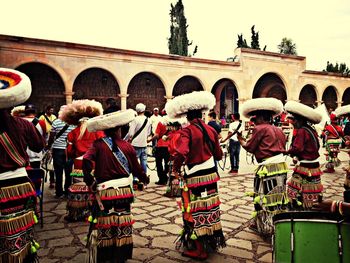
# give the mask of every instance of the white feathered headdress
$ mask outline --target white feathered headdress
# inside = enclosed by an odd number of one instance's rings
[[[283,110],[283,105],[281,101],[275,98],[268,97],[270,98],[259,98],[251,99],[245,102],[241,107],[242,113],[246,118],[250,118],[256,111],[269,111],[273,112],[274,116],[280,114]]]
[[[322,115],[319,112],[312,108],[304,104],[294,101],[288,101],[285,105],[284,107],[286,111],[292,114],[300,115],[301,116],[305,118],[311,122],[315,124],[320,123],[322,119]]]
[[[90,118],[92,118],[101,115],[103,112],[103,108],[101,103],[94,100],[91,100],[85,99],[83,100],[75,100],[70,104],[66,105],[66,107],[59,112],[59,117],[60,119],[68,124],[73,125],[77,125],[81,119],[85,117]]]
[[[195,91],[191,93],[178,96],[171,100],[166,103],[165,108],[166,113],[168,114],[170,118],[179,118],[185,116],[188,111],[195,110],[202,110],[202,112],[208,111],[214,107],[216,102],[215,96],[211,93],[207,91]]]
[[[337,117],[348,114],[350,114],[350,105],[346,105],[341,107],[340,107],[335,110],[334,113],[335,113]]]
[[[122,126],[127,124],[134,120],[137,115],[137,114],[134,110],[130,109],[127,110],[114,112],[107,114],[98,116],[90,119],[86,122],[88,131],[90,132],[94,132],[109,129],[114,128],[118,126]]]

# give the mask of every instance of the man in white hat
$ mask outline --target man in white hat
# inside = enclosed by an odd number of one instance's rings
[[[253,213],[255,222],[249,227],[264,235],[271,235],[273,232],[272,216],[278,212],[285,210],[288,199],[286,195],[286,183],[288,168],[283,155],[285,151],[286,138],[281,129],[271,124],[273,116],[281,113],[283,109],[282,102],[274,98],[256,98],[245,102],[242,106],[243,115],[247,118],[255,116],[255,127],[249,140],[247,142],[239,132],[237,138],[245,150],[254,154],[259,164],[254,180],[254,192],[250,194],[254,199],[254,204],[255,212]]]
[[[135,117],[135,112],[130,109],[125,111],[120,111],[92,118],[87,121],[87,128],[89,132],[104,130],[106,136],[100,139],[96,140],[83,157],[83,166],[84,180],[91,190],[95,192],[96,200],[92,206],[91,215],[88,220],[90,223],[90,230],[88,234],[89,262],[101,263],[106,262],[124,262],[132,257],[133,246],[132,227],[134,220],[131,213],[131,204],[134,200],[133,181],[133,177],[137,177],[143,183],[148,184],[149,180],[136,158],[136,153],[132,145],[121,138],[121,127],[131,122]]]
[[[125,138],[132,144],[135,149],[137,157],[138,158],[143,169],[147,174],[147,139],[151,134],[151,130],[152,126],[148,119],[145,115],[146,106],[142,103],[138,103],[136,106],[137,117],[130,123],[129,131]]]
[[[27,147],[31,150],[38,153],[45,147],[45,141],[39,132],[31,122],[18,117],[14,117],[9,114],[12,107],[23,103],[30,97],[31,91],[31,84],[29,78],[24,74],[15,70],[0,68],[0,166],[0,248],[0,262],[37,262],[36,251],[40,246],[34,239],[34,224],[37,220],[35,213],[36,193],[28,176],[25,169],[29,164],[29,158],[27,152]]]
[[[173,171],[175,178],[179,178],[183,182],[182,197],[182,208],[184,224],[184,228],[179,243],[180,247],[182,243],[186,249],[182,255],[200,260],[204,260],[208,257],[208,253],[225,246],[225,240],[222,229],[220,218],[220,202],[217,183],[219,179],[216,162],[221,159],[223,154],[219,143],[217,134],[214,129],[203,122],[202,117],[202,112],[207,111],[213,108],[216,102],[215,96],[209,92],[202,91],[200,92],[194,92],[176,97],[165,105],[165,109],[170,118],[178,118],[185,115],[190,123],[190,124],[179,132],[180,135],[176,142],[176,146],[173,150]],[[185,173],[181,175],[181,168],[184,162],[185,166]]]
[[[318,202],[322,195],[323,187],[321,180],[321,172],[318,157],[319,159],[319,150],[320,146],[317,133],[315,129],[310,125],[319,123],[322,119],[322,115],[314,109],[301,103],[293,101],[288,101],[285,106],[285,110],[294,116],[294,121],[293,125],[296,130],[296,133],[292,141],[288,154],[297,159],[293,174],[288,183],[288,196],[291,202],[290,204],[293,209],[311,209],[314,203]]]

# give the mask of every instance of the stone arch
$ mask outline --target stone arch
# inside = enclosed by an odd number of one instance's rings
[[[262,75],[255,84],[252,96],[253,98],[266,97],[272,97],[276,98],[280,100],[281,100],[284,104],[287,99],[286,87],[285,86],[283,81],[280,76],[279,76],[275,73],[267,73],[263,75]]]
[[[16,69],[26,74],[30,78],[32,86],[32,92],[30,97],[26,103],[31,103],[35,105],[37,109],[38,113],[43,112],[48,105],[52,105],[57,113],[60,107],[60,106],[66,104],[65,93],[65,87],[64,82],[61,77],[54,68],[42,63],[34,62],[30,62],[18,66]]]
[[[194,91],[203,91],[204,89],[202,84],[199,79],[193,76],[182,76],[175,84],[172,93],[173,96],[178,96],[183,94],[190,93]]]
[[[342,99],[342,106],[347,105],[349,105],[350,103],[350,87],[349,87],[347,88],[346,88],[343,94]]]
[[[166,95],[165,88],[163,83],[159,77],[153,73],[149,72],[141,72],[134,76],[129,83],[127,93],[128,91],[129,96],[127,100],[127,107],[135,109],[136,104],[141,103],[146,104],[146,110],[151,111],[155,107],[161,108],[160,110],[164,108],[166,102],[165,95]]]
[[[119,85],[113,74],[106,70],[101,68],[94,67],[86,69],[79,74],[74,81],[73,86],[73,93],[74,91],[73,99],[93,99],[102,103],[104,107],[106,107],[105,102],[107,98],[112,98],[116,99],[118,105],[120,108],[120,99],[118,95],[120,91]]]
[[[317,96],[315,88],[316,87],[310,84],[306,84],[302,89],[299,95],[299,98],[300,102],[311,107],[317,106]]]
[[[216,99],[216,103],[215,110],[219,117],[222,117],[223,115],[227,116],[235,112],[238,112],[239,108],[238,109],[239,104],[238,99],[238,92],[237,88],[235,84],[232,80],[228,79],[219,79],[214,85],[211,92],[215,95]]]
[[[322,100],[324,103],[328,111],[331,108],[336,109],[337,107],[337,101],[338,95],[337,97],[337,92],[334,86],[328,86],[324,91],[322,96]]]

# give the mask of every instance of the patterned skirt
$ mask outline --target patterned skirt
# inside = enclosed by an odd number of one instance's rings
[[[299,208],[307,209],[311,209],[314,203],[318,202],[322,196],[323,186],[321,182],[321,173],[319,162],[309,163],[302,163],[302,161],[299,165],[295,166],[294,171],[291,178],[288,183],[288,196],[291,202],[292,209],[301,209]]]
[[[185,175],[185,184],[182,190],[181,208],[183,215],[184,227],[177,245],[178,248],[183,245],[190,250],[195,248],[194,241],[196,240],[200,242],[207,253],[208,252],[216,251],[221,247],[225,247],[225,240],[222,229],[220,218],[220,199],[219,199],[217,183],[219,180],[219,175],[218,175],[215,167],[207,169],[200,170],[190,175]]]
[[[340,138],[338,139],[328,139],[326,142],[326,148],[327,152],[326,157],[328,163],[326,164],[326,168],[332,168],[336,167],[340,165],[340,161],[338,158],[338,153],[340,152],[340,148],[342,141],[342,139]]]
[[[99,191],[100,198],[104,207],[104,211],[101,211],[95,200],[92,208],[91,215],[89,217],[91,234],[88,238],[89,250],[87,261],[96,263],[111,262],[111,263],[122,262],[132,258],[133,244],[132,232],[133,228],[134,220],[130,210],[134,198],[133,189],[130,186],[117,189],[110,188],[105,190]]]
[[[69,187],[68,192],[67,207],[66,207],[68,215],[68,218],[73,221],[77,221],[84,220],[88,217],[90,211],[89,208],[89,204],[93,199],[93,197],[89,191],[89,189],[85,182],[80,182],[75,177],[74,179],[74,184]]]
[[[172,161],[170,161],[169,170],[169,177],[167,186],[166,193],[165,195],[169,197],[180,197],[181,195],[180,180],[179,178],[175,178],[174,174],[172,172]]]
[[[286,192],[286,184],[288,168],[285,162],[275,163],[261,165],[257,168],[254,180],[254,192],[248,194],[253,197],[255,212],[253,212],[253,217],[255,221],[258,232],[264,235],[270,235],[274,232],[272,217],[276,214],[287,210],[288,198]]]
[[[34,239],[34,224],[37,223],[37,218],[34,212],[36,201],[36,194],[28,176],[23,176],[4,180],[0,180],[0,262],[18,263],[21,262],[34,262],[37,260],[36,251],[40,246]]]

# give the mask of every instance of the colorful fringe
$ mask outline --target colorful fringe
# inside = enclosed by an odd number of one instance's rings
[[[288,196],[294,209],[298,209],[302,207],[304,209],[311,209],[314,203],[318,202],[318,201],[322,196],[323,186],[321,182],[321,176],[307,176],[294,172],[291,178],[288,183]]]
[[[195,176],[185,179],[186,182],[182,190],[182,197],[181,208],[183,213],[184,229],[180,235],[180,239],[177,245],[178,249],[182,244],[189,249],[194,246],[194,240],[199,241],[207,252],[215,251],[219,248],[225,246],[225,240],[222,229],[220,218],[220,201],[217,189],[217,182],[219,179],[218,173],[213,173],[210,168],[209,170],[196,172]]]
[[[133,230],[132,226],[134,222],[133,216],[130,212],[130,204],[134,198],[127,197],[133,194],[130,187],[126,187],[124,188],[103,190],[99,192],[100,197],[108,198],[103,201],[104,211],[100,211],[95,215],[94,214],[97,205],[95,201],[92,210],[92,214],[89,218],[89,220],[93,226],[93,231],[89,238],[89,250],[87,262],[97,263],[104,262],[122,262],[132,258],[133,242],[132,234]],[[92,219],[94,215],[96,218]]]
[[[36,196],[36,193],[31,183],[28,182],[20,184],[0,188],[0,203],[5,203],[10,201],[14,201],[22,199],[25,199]]]
[[[257,226],[258,232],[264,235],[269,235],[273,234],[273,226],[272,217],[276,214],[286,211],[288,202],[288,198],[286,192],[286,184],[288,168],[287,163],[284,162],[278,163],[262,165],[258,167],[254,181],[254,193],[248,194],[253,197],[253,201],[255,210],[252,214]]]
[[[70,174],[71,177],[83,177],[84,175],[82,169],[73,169],[71,173]]]
[[[338,139],[328,139],[326,142],[326,149],[328,153],[326,154],[326,158],[328,162],[326,166],[326,168],[330,169],[334,169],[334,167],[338,167],[340,164],[341,163],[339,159],[338,158],[338,153],[340,152],[340,148],[342,141],[342,139],[340,138]]]
[[[82,182],[71,185],[69,188],[68,198],[67,203],[67,207],[68,217],[70,220],[77,221],[84,220],[89,214],[89,202],[90,202],[94,199],[92,194],[89,191],[89,189],[85,183]]]
[[[40,247],[38,243],[34,241],[34,225],[37,221],[36,217],[33,211],[29,210],[16,213],[10,215],[0,216],[0,262],[35,262],[36,258],[36,250]]]

